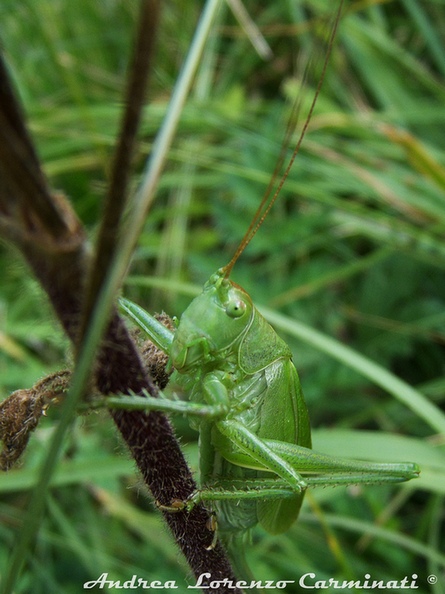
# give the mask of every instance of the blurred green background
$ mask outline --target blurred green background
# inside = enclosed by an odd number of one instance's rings
[[[279,331],[292,347],[309,407],[317,450],[384,461],[411,460],[422,465],[422,478],[403,486],[344,487],[311,491],[296,525],[283,536],[271,537],[258,528],[252,535],[248,555],[256,579],[297,580],[306,572],[315,572],[318,579],[362,579],[367,572],[375,579],[394,580],[418,574],[418,592],[445,593],[445,453],[444,449],[445,231],[445,0],[362,1],[348,1],[324,85],[303,147],[270,217],[234,268],[233,279],[247,289],[256,303],[308,327],[308,336],[285,321]],[[337,5],[319,0],[245,0],[246,9],[269,43],[274,56],[266,62],[257,53],[227,7],[222,11],[208,44],[133,261],[123,292],[148,310],[179,315],[212,272],[228,262],[247,227],[269,179],[309,56],[316,55],[303,98],[303,107],[311,97],[324,48],[319,17]],[[107,183],[138,6],[136,1],[3,0],[0,6],[0,40],[51,186],[68,194],[81,220],[94,236]],[[67,439],[36,546],[15,592],[81,593],[83,584],[108,571],[110,579],[126,581],[134,574],[147,579],[174,580],[184,592],[192,577],[157,515],[107,414],[96,413],[76,419]],[[69,347],[37,283],[13,248],[0,246],[0,394],[2,398],[69,364]],[[141,133],[133,183],[137,185],[204,3],[180,1],[163,5],[155,65]],[[0,477],[0,567],[3,572],[58,414],[55,407],[35,430],[21,466]],[[175,421],[191,463],[197,467],[196,436],[183,418]],[[324,340],[325,334],[351,349],[344,353]],[[407,383],[393,385],[391,372]],[[429,574],[437,575],[437,583],[428,584]]]

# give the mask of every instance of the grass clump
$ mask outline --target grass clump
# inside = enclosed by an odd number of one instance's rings
[[[318,449],[388,461],[412,460],[422,465],[422,478],[403,487],[342,488],[311,492],[298,523],[285,535],[275,539],[255,529],[248,557],[257,578],[298,580],[303,573],[314,572],[321,578],[362,579],[365,572],[382,581],[418,574],[419,592],[431,592],[425,576],[444,573],[443,498],[445,491],[444,423],[443,418],[444,371],[445,161],[441,131],[445,123],[445,56],[440,39],[445,26],[442,3],[379,2],[347,4],[320,99],[298,159],[270,216],[234,269],[233,279],[246,288],[291,345],[307,399]],[[272,49],[273,57],[265,64],[229,13],[222,14],[185,107],[153,207],[138,244],[124,292],[147,309],[179,315],[210,274],[229,261],[247,227],[270,176],[303,72],[299,57],[311,54],[318,31],[319,2],[302,5],[244,2]],[[7,59],[28,115],[30,127],[53,187],[64,189],[93,237],[108,177],[110,156],[116,132],[124,77],[136,11],[130,2],[25,1],[20,4],[5,1],[0,9],[1,35]],[[118,581],[135,574],[184,583],[186,571],[145,496],[138,495],[137,482],[106,417],[96,413],[73,424],[53,486],[33,559],[16,592],[78,592],[80,585],[107,570]],[[0,290],[0,374],[2,397],[65,365],[67,345],[39,288],[14,252],[4,246],[0,254],[3,278]],[[141,132],[141,151],[134,168],[136,187],[198,17],[198,7],[180,3],[164,8],[152,91]],[[0,479],[1,534],[0,561],[4,568],[25,501],[24,495],[34,483],[58,414],[52,409],[34,434],[23,465]],[[196,458],[195,435],[181,419],[177,424],[192,461]],[[314,83],[309,78],[302,106],[311,95]]]

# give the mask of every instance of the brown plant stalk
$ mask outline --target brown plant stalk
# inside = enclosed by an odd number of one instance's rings
[[[66,197],[51,193],[25,125],[22,112],[15,98],[4,63],[0,60],[0,232],[19,248],[49,298],[61,324],[74,345],[78,345],[87,327],[105,276],[99,270],[107,270],[112,258],[106,256],[112,242],[113,233],[119,229],[126,183],[111,188],[104,212],[105,225],[94,258],[83,229]],[[155,501],[168,506],[173,500],[184,500],[196,490],[196,485],[167,418],[159,412],[146,413],[114,410],[111,414]],[[142,396],[144,389],[156,397],[157,387],[149,376],[137,348],[120,316],[114,310],[103,337],[94,366],[95,382],[102,395],[133,392]],[[162,513],[196,577],[208,572],[212,577],[202,583],[225,578],[235,579],[224,551],[219,543],[209,549],[213,536],[209,513],[202,505],[197,505],[191,512]],[[127,98],[127,111],[124,116],[123,137],[128,132],[116,153],[115,166],[119,167],[124,157],[124,181],[131,161],[126,154],[131,154],[144,92],[139,88],[137,107]],[[141,0],[141,22],[156,28],[153,11],[157,11],[158,1]],[[153,32],[141,27],[138,38],[150,34],[153,38]],[[223,586],[213,591],[224,592],[230,591]],[[143,51],[152,52],[152,41]],[[119,176],[112,175],[113,184]],[[140,87],[141,81],[136,76],[136,82]],[[230,592],[241,592],[232,588]]]

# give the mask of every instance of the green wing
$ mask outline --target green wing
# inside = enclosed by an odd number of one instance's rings
[[[263,438],[273,439],[289,443],[293,443],[311,448],[311,436],[309,418],[297,372],[292,362],[288,359],[276,361],[266,369],[268,384],[268,392],[262,406],[261,415],[261,426],[257,436]],[[257,513],[259,522],[270,534],[278,534],[287,530],[298,517],[304,494],[299,494],[294,497],[278,500],[257,502]]]
[[[257,514],[258,520],[262,527],[270,534],[279,534],[287,531],[298,517],[303,500],[304,494],[284,499],[268,501],[261,501],[257,502]]]

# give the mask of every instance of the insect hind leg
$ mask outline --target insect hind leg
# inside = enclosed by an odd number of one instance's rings
[[[296,469],[279,454],[278,454],[260,438],[237,421],[230,420],[217,422],[213,437],[214,445],[221,455],[230,462],[238,466],[271,472],[282,478],[294,494],[304,492],[307,487],[307,483]]]

